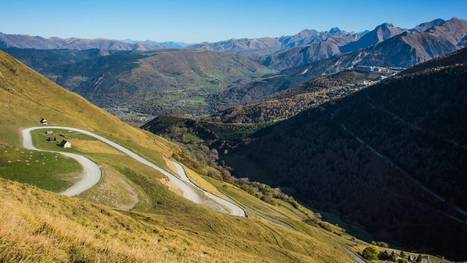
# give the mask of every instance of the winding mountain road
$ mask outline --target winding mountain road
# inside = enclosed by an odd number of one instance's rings
[[[48,152],[54,152],[73,159],[80,163],[83,168],[82,176],[81,180],[76,183],[68,189],[61,193],[68,196],[75,196],[89,189],[98,183],[102,175],[99,166],[87,158],[78,154],[63,152],[42,150],[34,147],[32,140],[31,132],[40,129],[60,129],[77,132],[94,138],[114,148],[127,155],[131,158],[145,165],[154,169],[168,177],[170,183],[182,192],[183,197],[198,204],[207,205],[207,198],[215,203],[219,209],[217,210],[236,216],[245,216],[245,211],[233,202],[221,198],[196,186],[188,179],[182,166],[178,162],[173,162],[174,165],[180,178],[140,156],[128,149],[114,142],[94,133],[84,130],[75,128],[58,126],[40,126],[23,129],[21,132],[23,139],[23,147],[32,150]]]
[[[187,176],[183,167],[178,163],[174,161],[172,161],[173,165],[176,167],[177,173],[180,177],[180,179],[190,185],[194,188],[199,190],[200,191],[207,197],[228,211],[228,213],[232,215],[237,216],[245,217],[246,214],[245,211],[232,201],[221,198],[219,196],[215,195],[210,192],[204,190],[193,183],[192,182]]]
[[[30,150],[49,152],[57,153],[75,160],[82,166],[83,170],[81,174],[81,179],[63,192],[61,194],[68,196],[76,196],[89,189],[98,183],[102,175],[101,171],[98,165],[92,161],[85,157],[77,154],[65,152],[42,150],[34,147],[32,140],[31,132],[38,129],[53,128],[51,127],[33,127],[31,128],[23,129],[21,132],[23,140],[23,147]]]

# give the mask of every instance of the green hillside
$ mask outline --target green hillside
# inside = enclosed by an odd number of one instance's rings
[[[235,198],[248,201],[244,205],[251,214],[247,219],[224,215],[207,208],[191,203],[166,187],[164,176],[140,164],[108,147],[85,136],[74,134],[70,136],[74,144],[72,151],[80,153],[97,162],[104,171],[104,176],[97,186],[82,194],[80,198],[70,198],[46,191],[47,187],[31,180],[28,185],[9,181],[23,181],[3,168],[3,161],[10,157],[9,150],[0,152],[2,163],[1,175],[0,184],[2,201],[0,207],[0,259],[5,262],[28,261],[80,262],[115,261],[151,262],[156,261],[182,262],[187,261],[227,261],[256,262],[260,261],[351,262],[355,254],[366,245],[355,240],[336,227],[321,227],[317,218],[307,223],[304,219],[313,219],[313,212],[297,217],[295,213],[273,212],[284,210],[284,206],[271,207],[259,199],[227,183],[215,180],[211,182],[204,180],[204,185],[217,188],[226,194],[235,190]],[[38,125],[40,117],[47,117],[49,124],[75,127],[93,131],[125,146],[152,161],[169,169],[165,162],[175,153],[179,154],[180,148],[166,140],[130,126],[91,104],[82,98],[61,88],[4,53],[0,53],[0,142],[3,148],[20,149],[19,129]],[[66,162],[47,157],[45,166],[34,166],[35,173],[43,173],[58,162],[61,167],[54,171],[58,174],[68,173]],[[44,142],[43,134],[38,133],[34,135],[37,147],[53,149],[54,145]],[[268,213],[278,220],[288,222],[286,227],[256,215]],[[20,150],[34,159],[36,153]],[[21,176],[28,176],[31,171],[25,170]],[[48,188],[57,192],[62,188]]]
[[[14,180],[19,182],[31,184],[47,190],[59,192],[64,190],[73,184],[75,180],[75,176],[81,169],[80,165],[73,160],[61,156],[57,154],[49,153],[42,153],[31,151],[27,151],[20,148],[5,144],[0,144],[0,151],[2,152],[0,155],[0,177],[7,179]]]
[[[138,115],[177,114],[190,114],[195,115],[206,114],[208,110],[206,99],[210,94],[218,93],[234,82],[240,79],[247,80],[274,72],[250,59],[233,55],[207,51],[185,50],[163,50],[147,52],[128,51],[66,50],[6,49],[7,52],[61,85],[80,94],[94,103],[130,120],[137,120]]]

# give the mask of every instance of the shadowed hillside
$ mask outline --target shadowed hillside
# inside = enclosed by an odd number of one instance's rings
[[[372,234],[374,240],[383,240],[409,248],[429,251],[459,259],[466,258],[465,248],[467,233],[465,223],[467,219],[466,187],[467,155],[466,127],[465,117],[467,113],[467,68],[465,58],[466,48],[452,56],[440,59],[383,82],[342,99],[328,103],[301,113],[295,117],[259,131],[246,143],[223,157],[229,166],[233,167],[234,173],[277,186],[317,209],[337,214],[351,225],[359,225]],[[446,61],[454,62],[448,68]]]

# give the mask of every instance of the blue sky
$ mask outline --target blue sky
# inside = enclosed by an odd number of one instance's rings
[[[419,23],[437,18],[448,19],[452,17],[467,18],[467,0],[411,0],[373,1],[355,0],[351,1],[275,0],[183,0],[148,1],[90,0],[73,1],[61,0],[0,0],[0,32],[37,35],[46,36],[127,39],[145,40],[194,42],[223,40],[233,38],[271,36],[294,34],[306,28],[310,29],[325,30],[335,26],[348,31],[363,31],[386,21],[402,27],[412,27]]]

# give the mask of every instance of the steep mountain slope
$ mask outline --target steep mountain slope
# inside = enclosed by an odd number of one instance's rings
[[[275,38],[266,37],[266,38],[249,39],[245,38],[241,39],[232,39],[218,42],[210,43],[206,42],[198,44],[190,45],[189,48],[223,52],[239,53],[259,55],[270,53],[280,49],[282,46],[279,40]]]
[[[263,64],[282,70],[288,68],[301,66],[345,53],[366,49],[368,55],[363,52],[356,58],[364,60],[362,62],[353,60],[353,64],[364,63],[373,65],[388,66],[408,67],[420,62],[428,60],[437,56],[445,54],[462,47],[461,42],[466,33],[466,22],[456,18],[446,21],[438,19],[429,22],[423,23],[410,30],[400,28],[388,23],[381,24],[373,30],[362,35],[335,31],[339,33],[332,34],[304,46],[280,51],[275,54],[267,56],[262,60]],[[404,33],[403,37],[392,40],[392,38]],[[396,62],[398,58],[402,58],[402,62]],[[366,55],[372,59],[365,60]],[[386,43],[378,47],[378,43]],[[410,50],[415,49],[415,52]]]
[[[467,21],[453,18],[437,26],[432,27],[423,32],[415,31],[402,33],[379,43],[371,47],[353,52],[333,56],[327,59],[318,60],[313,62],[307,62],[313,56],[306,56],[309,47],[303,47],[283,52],[292,56],[285,56],[274,62],[278,65],[291,66],[297,62],[300,66],[287,68],[278,73],[247,83],[235,84],[220,93],[210,96],[209,101],[211,109],[223,110],[227,108],[256,101],[273,94],[292,87],[323,74],[331,74],[361,66],[373,66],[407,68],[464,47],[465,37],[467,33]],[[338,51],[333,52],[324,54],[328,56]]]
[[[439,18],[428,22],[426,22],[422,23],[416,26],[413,30],[415,30],[421,32],[426,31],[426,30],[431,28],[435,26],[439,26],[446,22],[445,20]]]
[[[352,262],[355,255],[351,251],[361,250],[362,243],[354,243],[355,248],[349,247],[351,238],[331,225],[327,226],[330,231],[323,230],[315,219],[308,224],[302,220],[311,220],[312,213],[299,205],[300,210],[284,205],[271,206],[227,183],[211,179],[214,188],[234,194],[235,198],[242,201],[251,214],[249,218],[241,218],[224,215],[187,201],[164,186],[164,177],[159,173],[149,170],[128,158],[114,153],[91,141],[83,140],[81,145],[77,143],[74,147],[100,165],[105,172],[101,182],[79,198],[70,198],[42,190],[36,187],[0,179],[1,196],[0,213],[0,261],[126,261],[151,262],[158,260],[171,262],[228,261],[240,261],[255,262],[261,261],[342,262]],[[75,127],[92,131],[123,145],[161,166],[167,167],[166,160],[180,153],[180,148],[166,140],[130,126],[91,104],[81,97],[58,86],[25,66],[5,53],[0,52],[0,160],[2,168],[9,165],[9,151],[24,153],[29,159],[29,151],[18,148],[21,143],[18,129],[35,125],[41,117],[47,117],[50,124]],[[138,196],[138,201],[131,211],[112,210],[129,191]],[[273,223],[263,218],[275,218],[288,227]],[[44,165],[35,168],[37,172],[48,167]],[[51,159],[47,163],[58,162]]]
[[[320,32],[315,30],[304,30],[295,35],[289,36],[285,36],[278,38],[284,48],[293,48],[312,44],[316,44],[320,42],[330,40],[334,42],[340,46],[352,41],[354,41],[359,38],[359,34],[346,32],[336,27],[334,27],[327,31]]]
[[[464,47],[461,43],[467,32],[467,21],[455,18],[446,21],[430,22],[433,26],[424,31],[412,30],[412,32],[407,31],[398,34],[369,48],[342,56],[340,63],[334,63],[334,67],[348,67],[358,65],[397,67],[410,67],[420,63],[448,53]],[[348,61],[342,66],[342,60]]]
[[[115,51],[107,52],[95,50],[78,51],[70,50],[43,50],[7,49],[8,52],[53,80],[67,88],[80,94],[101,106],[112,110],[120,115],[127,113],[137,112],[147,114],[202,114],[207,112],[205,99],[208,95],[218,92],[231,83],[239,79],[247,80],[273,71],[268,69],[249,59],[232,55],[208,51],[180,50],[164,50],[149,52],[141,52]]]
[[[359,63],[369,65],[382,65],[400,67],[406,67],[414,65],[451,52],[463,47],[460,43],[467,32],[467,21],[454,18],[436,26],[432,27],[423,32],[403,33],[376,46],[361,55]]]
[[[295,46],[294,44],[287,46],[292,48],[267,56],[261,60],[263,64],[279,70],[283,70],[288,68],[301,66],[332,57],[340,55],[341,53],[350,52],[370,47],[405,31],[403,29],[396,27],[391,24],[386,23],[376,27],[375,29],[362,35],[354,33],[349,33],[336,29],[327,32],[323,32],[320,36],[316,31],[313,39],[307,39],[307,43],[299,42],[302,45]]]
[[[329,58],[341,54],[339,47],[333,40],[327,40],[302,47],[297,47],[289,49],[285,51],[274,54],[268,56],[262,60],[262,64],[272,67],[279,70],[287,69],[288,68],[302,65]]]
[[[354,70],[349,70],[326,76],[321,76],[301,84],[296,87],[288,89],[266,98],[259,102],[229,108],[211,115],[210,119],[226,123],[269,123],[287,119],[309,108],[317,106],[326,102],[347,96],[391,74],[392,73],[369,72]]]
[[[189,48],[210,50],[213,51],[230,52],[256,56],[261,55],[267,55],[275,52],[312,44],[317,44],[328,40],[340,46],[352,41],[355,41],[361,35],[357,33],[350,33],[343,31],[338,28],[333,28],[328,31],[318,32],[320,31],[306,29],[294,35],[278,37],[274,38],[270,37],[265,38],[241,39],[233,39],[211,43],[206,42],[189,46]],[[271,60],[266,58],[266,62]]]
[[[452,56],[428,63],[431,68],[421,68],[387,80],[342,99],[306,111],[290,119],[259,131],[252,138],[223,156],[227,164],[234,168],[234,173],[279,187],[315,208],[340,215],[348,224],[361,226],[372,235],[375,240],[382,240],[410,248],[428,251],[457,259],[467,259],[465,248],[467,233],[465,223],[467,219],[466,187],[467,153],[466,128],[467,104],[467,62],[463,58],[461,65],[456,57],[465,58],[466,48]],[[443,61],[454,61],[449,66]]]
[[[37,49],[72,49],[81,50],[90,49],[113,50],[134,50],[145,51],[166,48],[170,48],[183,47],[183,45],[172,42],[135,41],[126,41],[103,39],[101,39],[66,38],[66,39],[56,37],[46,38],[38,36],[34,36],[13,34],[0,33],[0,48],[14,48]]]
[[[317,61],[324,60],[328,58],[351,52],[347,56],[356,58],[349,64],[339,66],[349,67],[357,64],[381,66],[408,67],[433,58],[453,51],[463,47],[462,38],[467,34],[467,21],[454,18],[447,21],[441,20],[436,20],[422,24],[410,30],[402,29],[391,24],[386,23],[378,26],[373,30],[368,32],[359,38],[356,34],[347,34],[348,37],[354,36],[353,41],[351,38],[341,42],[335,41],[343,38],[335,37],[331,37],[314,44],[278,52],[263,58],[262,63],[280,70],[307,65]]]
[[[375,45],[383,41],[393,37],[402,33],[407,30],[400,28],[388,23],[383,23],[385,24],[378,25],[375,29],[365,34],[360,38],[356,41],[349,43],[341,48],[341,52],[350,52],[355,51],[359,49],[364,49]]]
[[[419,71],[426,70],[431,68],[448,67],[454,65],[458,65],[465,64],[465,61],[467,61],[467,53],[464,48],[457,51],[453,52],[446,56],[439,57],[419,64],[413,67],[403,71],[403,74],[407,74],[412,73]]]

